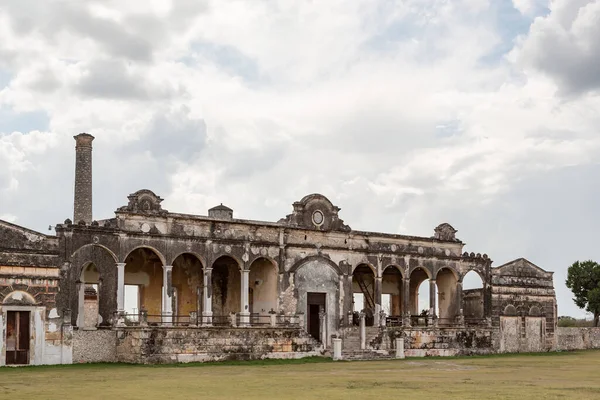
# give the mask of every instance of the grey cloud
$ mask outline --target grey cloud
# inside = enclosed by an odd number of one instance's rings
[[[98,60],[89,63],[87,70],[80,82],[75,85],[76,90],[81,94],[93,98],[152,100],[162,99],[171,97],[173,93],[170,88],[158,88],[154,80],[145,80],[143,76],[137,75],[129,71],[125,62],[117,60]]]
[[[149,126],[147,133],[143,135],[139,142],[134,145],[139,150],[144,150],[150,153],[154,157],[158,159],[169,159],[185,163],[191,162],[196,158],[205,150],[207,144],[206,125],[203,119],[194,118],[189,115],[189,108],[182,106],[166,114],[156,113]]]
[[[531,26],[530,31],[523,44],[520,56],[522,61],[547,74],[555,80],[562,92],[566,95],[572,95],[600,89],[600,39],[600,3],[587,1],[564,2],[559,9],[555,9],[546,17],[537,19]]]

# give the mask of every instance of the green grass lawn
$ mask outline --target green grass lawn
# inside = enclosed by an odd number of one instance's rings
[[[371,362],[332,362],[328,359],[320,359],[210,364],[151,366],[108,364],[12,368],[0,368],[0,399],[194,399],[198,398],[223,399],[410,399],[600,399],[600,350],[568,353],[548,353],[533,355],[506,355],[482,357],[413,359]]]

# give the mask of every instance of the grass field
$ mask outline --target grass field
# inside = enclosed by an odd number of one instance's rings
[[[199,398],[222,399],[383,399],[387,398],[408,399],[600,399],[600,350],[568,353],[548,353],[533,355],[505,355],[481,357],[414,359],[368,362],[332,362],[328,359],[312,359],[304,360],[158,366],[137,366],[109,364],[13,368],[0,368],[0,399],[194,399]]]

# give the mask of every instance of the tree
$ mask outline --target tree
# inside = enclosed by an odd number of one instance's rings
[[[566,286],[574,293],[574,301],[577,306],[589,312],[593,313],[594,317],[594,326],[598,327],[600,315],[600,264],[590,260],[581,262],[577,261],[568,268],[568,273],[566,282]]]

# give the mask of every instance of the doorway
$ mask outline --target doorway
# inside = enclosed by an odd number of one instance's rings
[[[321,340],[321,330],[319,314],[320,312],[325,310],[326,304],[326,293],[313,293],[309,292],[307,295],[308,327],[308,331],[310,335],[314,338],[319,341]]]
[[[30,311],[7,311],[6,349],[6,365],[24,365],[29,364],[30,336]]]

